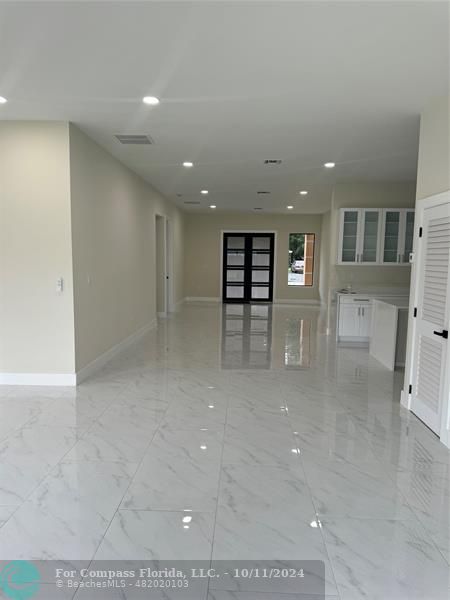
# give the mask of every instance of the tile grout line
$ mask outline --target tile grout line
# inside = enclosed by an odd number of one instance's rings
[[[219,468],[219,477],[218,481],[217,492],[216,509],[214,515],[213,527],[211,539],[211,546],[209,564],[211,568],[213,561],[213,557],[215,536],[216,532],[217,518],[219,507],[219,501],[222,482],[223,462],[224,451],[226,430],[228,421],[228,412],[229,408],[230,394],[228,393],[226,394],[227,400],[225,414],[224,428],[223,430],[222,445]],[[208,580],[206,591],[206,600],[208,600],[209,596],[210,588],[210,577]]]

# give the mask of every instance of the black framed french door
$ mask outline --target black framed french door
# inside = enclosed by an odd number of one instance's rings
[[[274,233],[250,233],[232,232],[223,234],[223,302],[230,303],[269,302],[273,301],[274,242]]]

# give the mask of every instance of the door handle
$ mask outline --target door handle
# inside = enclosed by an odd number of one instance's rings
[[[443,337],[444,339],[448,339],[448,330],[443,330],[442,332],[434,331],[432,332],[436,335],[440,337]]]

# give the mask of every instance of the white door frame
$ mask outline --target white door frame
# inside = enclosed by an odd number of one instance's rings
[[[423,223],[424,210],[444,204],[450,203],[450,190],[448,191],[434,195],[418,202],[416,209],[416,215],[414,227],[414,233],[413,256],[411,276],[411,289],[409,307],[406,359],[404,387],[401,393],[401,404],[410,411],[412,403],[412,397],[409,391],[409,387],[415,379],[414,367],[413,362],[415,352],[416,334],[416,321],[414,317],[414,308],[418,306],[419,295],[422,282],[421,274],[417,270],[417,262],[419,238],[419,230]],[[450,448],[450,344],[446,354],[446,360],[447,364],[444,368],[445,378],[443,385],[444,391],[441,418],[440,439],[446,446]]]
[[[173,232],[173,224],[170,218],[165,218],[165,251],[166,257],[165,265],[166,287],[166,309],[169,313],[174,311],[174,281],[173,277],[174,269]]]
[[[161,246],[164,254],[163,259],[163,278],[164,292],[163,311],[157,311],[157,316],[161,318],[167,317],[168,312],[172,312],[174,308],[173,297],[173,241],[172,222],[165,214],[155,213],[155,274],[157,279],[158,273],[157,261],[158,259],[158,250],[157,245],[158,241],[157,226],[158,219],[162,219],[162,233],[163,237]],[[158,285],[160,282],[156,281],[156,306],[158,302],[157,293],[158,295]]]

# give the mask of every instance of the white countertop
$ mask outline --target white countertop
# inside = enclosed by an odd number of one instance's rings
[[[395,306],[400,309],[404,309],[408,310],[409,308],[409,298],[407,297],[384,298],[380,298],[378,297],[373,299],[376,302],[380,302],[394,306]]]
[[[378,288],[380,289],[372,288],[356,288],[350,292],[341,291],[337,290],[336,293],[340,296],[350,296],[361,295],[368,296],[374,298],[387,298],[394,297],[409,298],[409,288]]]

